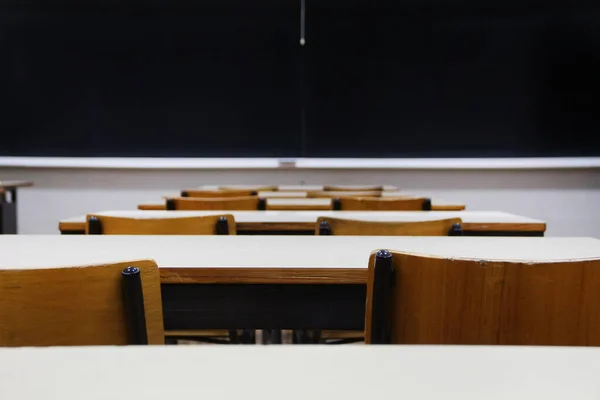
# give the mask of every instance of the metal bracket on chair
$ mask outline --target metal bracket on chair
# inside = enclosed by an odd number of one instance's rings
[[[422,210],[425,211],[431,211],[432,209],[432,203],[430,198],[425,198],[422,205]]]
[[[258,209],[259,211],[263,211],[266,210],[266,199],[264,198],[260,198],[258,201]]]
[[[334,211],[340,211],[342,210],[341,201],[339,198],[336,198],[332,199],[332,207]]]
[[[323,236],[324,235],[332,235],[332,231],[331,227],[327,221],[321,221],[321,222],[319,225],[319,235]]]
[[[175,203],[174,199],[169,198],[169,199],[166,200],[166,210],[176,210]]]
[[[125,309],[130,332],[130,343],[142,345],[148,344],[147,329],[146,324],[144,302],[140,269],[132,266],[129,266],[122,271],[122,281]]]
[[[216,234],[219,235],[228,235],[229,233],[229,225],[227,217],[221,216],[216,223]]]
[[[374,268],[373,291],[371,309],[371,344],[391,344],[391,323],[393,294],[395,283],[395,270],[393,263],[392,254],[386,250],[379,250],[376,255]]]
[[[102,234],[102,226],[101,222],[97,217],[93,216],[88,218],[88,234]]]
[[[448,234],[450,236],[463,236],[463,232],[462,227],[460,223],[457,223],[453,224]]]

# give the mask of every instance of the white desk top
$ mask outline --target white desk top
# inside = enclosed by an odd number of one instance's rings
[[[556,399],[597,400],[600,395],[600,349],[588,347],[430,346],[217,346],[166,346],[11,348],[0,349],[0,398],[8,400],[58,399],[63,400],[157,400],[190,398],[213,399],[314,400],[391,398],[460,400],[537,399],[551,400]]]
[[[25,187],[32,186],[33,182],[29,181],[17,180],[0,180],[0,188],[8,188]]]
[[[232,214],[238,223],[315,223],[320,216],[370,221],[406,222],[435,220],[451,218],[461,218],[464,223],[530,223],[543,224],[544,221],[503,212],[493,211],[383,211],[269,211],[165,211],[159,210],[153,211],[133,210],[129,211],[105,211],[93,213],[100,215],[145,219],[158,218],[175,218],[223,214]],[[85,215],[60,220],[61,223],[85,223]],[[277,201],[285,201],[290,199],[277,199]],[[310,200],[324,200],[322,199],[306,199]]]
[[[258,187],[272,186],[268,184],[234,184],[232,185],[202,185],[198,187],[198,189],[213,190],[218,190],[223,187],[231,189],[247,189],[251,190]],[[279,191],[320,191],[324,190],[325,185],[276,185]],[[359,190],[366,186],[376,186],[374,185],[334,185],[337,187],[343,188],[346,190]],[[397,191],[398,187],[390,185],[383,185],[383,191]]]
[[[200,267],[329,268],[353,268],[366,269],[371,251],[383,249],[447,258],[486,259],[531,262],[600,259],[600,240],[589,238],[487,237],[432,237],[304,236],[175,236],[143,235],[133,236],[111,235],[0,235],[0,269],[21,269],[85,265],[141,259],[154,259],[160,267]]]

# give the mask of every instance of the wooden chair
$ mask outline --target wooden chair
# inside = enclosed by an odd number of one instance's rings
[[[232,189],[226,190],[211,190],[191,189],[181,190],[181,197],[200,198],[221,198],[240,197],[257,196],[257,191],[251,190],[245,190],[241,189],[237,190]]]
[[[166,200],[166,210],[225,210],[229,211],[252,210],[266,210],[266,201],[255,196],[248,196],[246,197],[218,198],[170,198]]]
[[[88,215],[86,219],[86,234],[139,235],[236,235],[236,224],[233,216],[229,214],[196,217],[148,218],[128,218],[99,215]],[[225,330],[216,330],[212,331],[201,330],[197,331],[166,331],[169,343],[175,344],[179,339],[188,339],[205,342],[220,343],[230,340],[238,341],[237,336],[245,337],[252,334],[245,332],[239,335]]]
[[[143,344],[164,344],[164,336],[160,280],[157,264],[152,259],[111,264],[34,269],[0,269],[0,346],[77,346]]]
[[[374,185],[370,186],[358,185],[324,185],[323,190],[326,191],[377,191],[381,192],[384,189],[382,185]]]
[[[356,197],[369,197],[373,198],[382,196],[380,191],[309,191],[306,195],[310,198],[333,198]]]
[[[372,254],[369,261],[366,308],[366,342],[372,344],[392,343],[396,344],[515,345],[600,346],[600,260],[547,262],[509,262],[490,259],[461,259],[457,250],[457,258],[435,257],[381,250]]]
[[[334,218],[328,217],[319,217],[316,224],[315,231],[315,235],[341,235],[384,236],[458,236],[462,235],[462,222],[460,218],[454,218],[438,220],[407,222],[384,222],[364,221]]]
[[[404,197],[402,198],[367,198],[357,197],[355,198],[349,197],[338,198],[333,200],[333,206],[334,210],[353,211],[414,211],[418,210],[431,211],[431,200],[427,198]]]
[[[101,215],[88,215],[86,219],[86,234],[136,235],[236,235],[236,226],[234,216],[229,214],[215,215],[193,217],[149,218],[133,218],[117,217]]]
[[[382,222],[362,221],[323,217],[318,217],[315,229],[315,235],[342,235],[365,236],[462,236],[461,218],[457,218],[429,221],[407,222]],[[364,340],[364,331],[331,331],[309,330],[295,330],[294,334],[298,343],[329,343],[346,343],[350,343]]]

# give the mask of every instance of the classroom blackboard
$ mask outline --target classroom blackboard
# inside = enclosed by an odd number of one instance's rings
[[[28,2],[0,5],[0,104],[1,156],[136,157],[515,157],[600,156],[600,7],[591,3],[549,7],[541,3],[416,2],[306,1],[305,46],[300,45],[300,0],[164,2],[73,2]]]

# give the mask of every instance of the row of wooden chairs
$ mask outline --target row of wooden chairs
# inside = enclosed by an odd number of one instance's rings
[[[404,211],[431,210],[431,201],[427,198],[408,197],[396,198],[358,197],[336,197],[332,199],[332,209],[346,211]],[[244,197],[209,197],[205,198],[185,197],[170,198],[166,199],[166,210],[219,210],[232,211],[255,210],[267,210],[267,200],[253,196],[246,196]]]
[[[381,197],[382,192],[378,190],[373,191],[365,190],[358,190],[356,191],[320,191],[294,192],[282,193],[282,197],[287,197],[292,198],[297,197],[320,198],[358,197]],[[256,196],[262,193],[265,193],[265,191],[258,192],[254,190],[213,190],[190,189],[181,191],[181,197],[198,198],[224,198],[241,197]]]
[[[259,192],[265,192],[280,191],[279,187],[274,185],[258,185],[254,186],[247,186],[243,188],[236,187],[220,186],[218,190],[202,189],[188,189],[185,196],[182,192],[182,196],[199,197],[230,197],[256,195]],[[341,192],[345,191],[364,192],[381,192],[385,188],[381,185],[361,186],[351,185],[323,185],[323,189],[322,192]],[[302,191],[301,186],[294,189],[294,191]]]
[[[508,262],[495,260],[452,259],[382,250],[370,254],[366,298],[365,331],[366,343],[485,345],[600,345],[600,309],[594,306],[600,275],[593,272],[600,267],[598,260],[545,263]],[[156,263],[150,260],[138,260],[105,265],[83,266],[44,269],[0,270],[0,346],[21,346],[163,344],[165,335],[163,321],[159,272]],[[226,268],[219,273],[228,274]]]
[[[141,219],[98,215],[87,215],[86,234],[157,235],[236,235],[236,223],[233,215],[229,214],[207,216],[170,218],[145,218]],[[402,222],[382,222],[364,221],[325,217],[319,217],[315,225],[315,235],[344,235],[395,236],[458,236],[462,234],[462,222],[460,218],[452,218],[428,221]]]

